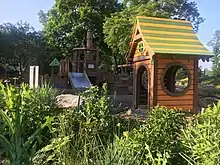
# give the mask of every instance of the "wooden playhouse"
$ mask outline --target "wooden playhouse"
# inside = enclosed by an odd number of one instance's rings
[[[185,111],[194,113],[197,112],[198,102],[198,63],[199,59],[206,60],[208,61],[213,54],[206,49],[197,37],[190,22],[184,20],[180,20],[159,18],[138,16],[133,30],[132,38],[127,56],[127,63],[133,63],[133,89],[134,105],[137,109],[140,105],[144,105],[148,108],[158,105],[165,106],[169,108],[180,108]]]

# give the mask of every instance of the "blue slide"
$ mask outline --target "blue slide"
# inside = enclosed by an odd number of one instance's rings
[[[78,91],[86,90],[87,89],[91,87],[91,84],[89,79],[87,75],[85,74],[87,73],[81,73],[71,72],[73,73],[69,73],[68,75],[70,82],[72,88]]]

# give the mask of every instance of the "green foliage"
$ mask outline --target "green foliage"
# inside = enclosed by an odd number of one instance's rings
[[[181,150],[179,143],[179,134],[181,133],[181,129],[185,128],[186,124],[185,118],[185,114],[180,112],[176,109],[172,110],[170,110],[165,107],[156,107],[156,108],[149,112],[148,117],[146,123],[141,126],[139,130],[134,130],[133,135],[131,138],[132,140],[137,142],[137,143],[141,144],[140,147],[145,146],[145,142],[148,145],[153,157],[156,157],[158,153],[168,153],[171,157],[168,162],[178,164],[177,160],[181,161],[179,156],[180,148]],[[145,152],[145,150],[142,151]]]
[[[50,57],[48,52],[48,48],[43,36],[42,36],[41,32],[38,32],[33,29],[28,23],[20,21],[15,24],[9,23],[5,23],[1,25],[0,26],[0,34],[1,38],[0,43],[0,55],[1,63],[5,64],[4,65],[4,66],[9,65],[18,66],[21,73],[27,69],[29,65],[33,64],[38,65],[40,65],[41,70],[44,70],[45,63],[47,63],[48,57]],[[43,61],[40,59],[44,59]]]
[[[205,85],[201,85],[199,88],[199,106],[203,108],[207,108],[209,106],[214,106],[212,105],[217,104],[220,98],[219,96],[220,94],[220,89],[215,87],[211,88],[207,88],[207,86]]]
[[[85,155],[88,157],[87,153],[90,153],[91,149],[101,144],[100,142],[107,143],[108,137],[110,137],[109,133],[111,132],[111,128],[110,124],[112,121],[111,113],[112,105],[107,94],[107,88],[106,84],[100,89],[97,87],[92,87],[81,95],[81,101],[82,105],[75,109],[66,110],[65,109],[63,113],[59,114],[54,125],[54,138],[52,139],[50,144],[38,152],[34,159],[36,164],[49,163],[52,159],[55,164],[61,164],[64,162],[76,162],[83,160]],[[71,148],[71,152],[67,152],[70,150]]]
[[[27,135],[28,135],[37,128],[44,122],[46,116],[54,117],[58,113],[56,109],[56,100],[57,90],[52,88],[48,85],[44,84],[41,88],[33,89],[30,94],[24,101],[26,102],[25,109],[28,109],[25,114],[27,118],[26,121],[26,131]],[[52,128],[48,127],[50,129],[44,129],[42,134],[37,136],[36,150],[37,150],[48,144],[50,137],[51,139],[51,135],[50,133],[51,129]]]
[[[203,165],[214,165],[219,164],[220,160],[220,138],[219,140],[220,134],[220,101],[217,105],[212,108],[210,107],[206,109],[204,113],[198,115],[193,124],[183,131],[182,140],[181,139],[182,144],[185,148],[185,153],[181,154],[190,164]]]
[[[20,86],[22,87],[17,87],[9,85],[5,86],[2,84],[0,84],[0,92],[1,98],[0,107],[1,105],[0,112],[0,118],[3,122],[3,132],[0,132],[0,140],[3,144],[4,149],[6,156],[10,161],[11,165],[26,164],[30,164],[32,154],[32,150],[34,153],[36,139],[38,135],[40,135],[43,129],[51,124],[52,120],[49,116],[42,116],[41,121],[38,120],[38,124],[33,130],[29,130],[28,126],[32,123],[34,118],[26,114],[32,109],[26,109],[30,106],[27,106],[28,102],[27,101],[31,96],[31,90],[25,85]],[[40,123],[43,121],[45,122]]]
[[[201,18],[199,13],[195,2],[191,2],[188,0],[159,0],[155,1],[147,0],[125,0],[123,4],[124,4],[124,8],[122,11],[118,12],[112,14],[111,17],[107,17],[105,21],[104,26],[105,41],[109,47],[113,50],[113,53],[117,54],[118,61],[123,61],[125,55],[128,50],[130,39],[132,33],[132,29],[136,16],[147,16],[162,17],[169,18],[176,17],[181,19],[183,18],[192,22],[194,25],[195,30],[198,30],[199,23],[203,22],[203,18]]]
[[[113,108],[113,107],[107,94],[107,86],[108,85],[104,84],[101,90],[97,87],[91,87],[90,90],[86,91],[83,95],[82,98],[83,104],[81,108],[79,110],[79,117],[80,115],[79,121],[81,121],[80,126],[80,127],[85,128],[86,133],[87,132],[94,131],[94,129],[101,129],[106,128],[110,125],[108,125],[109,119],[111,119],[111,111]]]
[[[218,75],[220,74],[219,69],[220,71],[220,56],[219,58],[220,54],[220,30],[216,30],[214,34],[213,39],[208,43],[210,47],[211,46],[213,50],[214,55],[215,54],[213,58],[212,59],[212,71],[214,76]]]
[[[155,157],[152,155],[148,145],[147,146],[146,142],[144,146],[139,143],[129,140],[127,136],[125,134],[125,137],[118,138],[120,137],[116,136],[113,142],[114,143],[109,143],[109,144],[105,149],[103,146],[94,149],[95,154],[91,164],[97,164],[104,165],[108,164],[119,165],[128,165],[132,164],[139,165],[143,164],[144,165],[165,165],[167,162],[167,158],[170,156],[166,154],[159,154]],[[145,154],[141,151],[146,150]],[[139,146],[139,148],[136,147]]]
[[[220,98],[219,95],[220,95],[220,91],[219,86],[220,82],[219,75],[217,75],[212,71],[208,74],[207,74],[204,69],[204,72],[200,71],[199,84],[199,107],[204,108],[206,108],[211,105],[212,106],[217,103]]]
[[[112,13],[118,10],[120,6],[117,2],[117,0],[104,0],[106,1],[94,0],[83,1],[77,0],[66,1],[60,0],[56,0],[51,10],[50,9],[47,13],[39,12],[40,21],[44,26],[43,30],[48,42],[53,49],[58,52],[60,56],[68,56],[73,55],[68,52],[71,52],[73,48],[85,46],[86,44],[86,33],[88,29],[92,30],[93,34],[93,41],[95,49],[98,46],[101,50],[101,58],[107,60],[111,62],[108,58],[111,53],[111,51],[104,42],[103,28],[104,18],[109,16]]]
[[[27,126],[29,130],[31,129],[35,130],[37,126],[39,126],[38,124],[43,121],[45,116],[54,115],[56,112],[56,100],[57,90],[50,87],[49,85],[45,84],[39,88],[38,88],[30,90],[29,96],[25,98],[26,105],[25,106],[26,109],[29,109],[26,113],[27,116],[30,121]]]
[[[34,160],[35,164],[46,164],[50,163],[57,164],[116,164],[120,165],[123,164],[143,164],[164,165],[175,160],[181,161],[181,159],[177,159],[179,154],[179,142],[178,138],[181,131],[185,126],[184,114],[180,113],[175,110],[169,110],[164,107],[158,107],[148,114],[149,116],[146,123],[142,124],[139,128],[139,124],[132,132],[129,128],[123,128],[126,124],[122,122],[118,123],[114,120],[112,124],[111,109],[111,103],[107,97],[106,88],[104,85],[103,90],[99,91],[97,87],[93,87],[82,96],[83,100],[83,105],[74,110],[68,110],[63,113],[57,118],[57,122],[55,126],[54,138],[52,139],[50,144],[37,153]]]
[[[65,109],[56,114],[55,101],[56,91],[46,86],[39,89],[30,90],[27,86],[23,85],[20,87],[1,85],[0,96],[0,118],[2,123],[0,126],[0,137],[1,143],[0,153],[5,153],[4,158],[9,159],[11,164],[39,164],[70,165],[74,164],[78,165],[87,164],[95,165],[97,164],[104,165],[108,164],[119,165],[141,164],[146,165],[187,164],[206,165],[214,165],[219,163],[220,151],[220,139],[220,101],[216,106],[207,108],[204,113],[196,115],[187,125],[186,119],[187,115],[176,109],[169,110],[165,107],[156,107],[148,113],[145,122],[140,122],[128,121],[112,116],[113,108],[112,103],[107,94],[106,83],[101,89],[97,87],[93,87],[80,95],[80,105],[74,109]],[[42,136],[47,137],[50,142],[48,144],[46,139],[40,140]],[[49,125],[49,130],[44,128]]]

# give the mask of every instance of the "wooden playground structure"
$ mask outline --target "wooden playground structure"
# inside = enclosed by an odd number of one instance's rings
[[[158,105],[165,106],[169,108],[180,108],[184,111],[194,113],[198,112],[198,62],[201,58],[204,61],[209,61],[209,58],[213,56],[213,54],[207,50],[197,37],[190,22],[183,20],[168,19],[151,17],[144,17],[140,16],[136,18],[136,22],[134,26],[129,49],[126,58],[127,63],[123,65],[119,65],[121,72],[120,74],[115,74],[104,72],[99,69],[100,61],[98,49],[93,48],[92,39],[92,32],[88,30],[87,37],[87,44],[86,48],[77,48],[73,49],[73,54],[71,58],[60,60],[60,76],[66,81],[68,81],[68,73],[73,72],[86,73],[91,83],[95,85],[106,82],[109,86],[109,90],[118,95],[126,95],[132,96],[130,101],[135,109],[136,108],[145,106],[148,109]]]
[[[85,73],[89,80],[92,85],[99,85],[99,86],[104,83],[108,83],[108,88],[111,94],[114,93],[126,95],[131,95],[132,91],[132,74],[128,74],[127,70],[132,69],[122,66],[118,66],[122,70],[120,74],[111,73],[107,71],[99,69],[100,63],[101,65],[99,54],[100,50],[98,48],[94,48],[93,46],[92,39],[92,32],[88,29],[87,36],[87,42],[86,47],[79,48],[75,48],[73,49],[71,57],[61,59],[60,61],[59,72],[58,74],[54,74],[51,80],[52,84],[54,84],[56,87],[64,89],[69,93],[73,92],[69,80],[70,82],[69,74],[72,73]]]

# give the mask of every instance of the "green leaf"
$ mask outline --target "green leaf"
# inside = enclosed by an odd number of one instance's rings
[[[7,149],[7,151],[8,149],[12,157],[13,153],[13,148],[10,143],[4,136],[0,134],[0,141],[2,141],[6,147]]]
[[[46,122],[45,123],[41,125],[41,127],[34,132],[28,139],[24,144],[24,147],[28,147],[26,146],[31,145],[39,133],[47,126],[51,125],[51,122],[55,119],[52,117],[46,117]]]
[[[0,111],[0,115],[5,123],[9,128],[10,131],[12,135],[16,132],[14,132],[13,124],[12,124],[10,119],[1,108]]]

